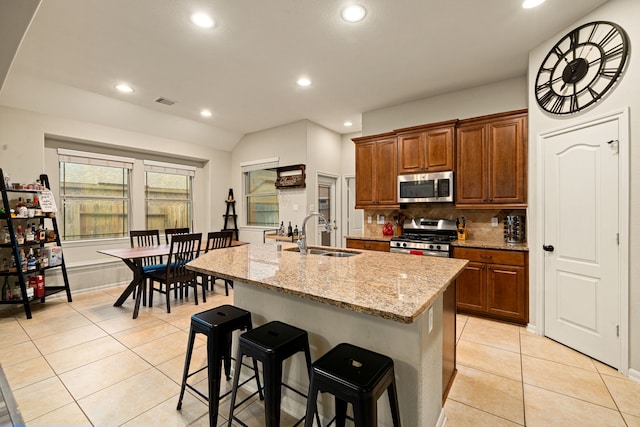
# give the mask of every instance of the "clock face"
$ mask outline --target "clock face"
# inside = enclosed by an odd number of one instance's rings
[[[629,51],[629,43],[627,35],[621,27],[611,22],[595,21],[581,26],[573,30],[561,39],[550,51],[545,58],[537,74],[535,89],[535,96],[541,108],[550,113],[561,115],[574,113],[588,107],[598,101],[613,85],[622,73]]]

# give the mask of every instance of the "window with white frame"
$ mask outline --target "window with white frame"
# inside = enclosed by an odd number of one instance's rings
[[[241,165],[244,179],[244,188],[246,224],[249,226],[277,226],[279,222],[279,207],[277,190],[275,186],[275,182],[277,177],[276,167],[278,166],[278,159],[269,159],[265,160],[245,163]]]
[[[133,159],[113,156],[59,149],[61,214],[61,238],[66,241],[124,237],[128,236],[130,220],[130,172],[133,167]]]
[[[195,168],[182,165],[178,165],[149,161],[145,161],[145,206],[146,228],[162,230],[177,228],[188,228],[192,229],[193,181],[195,174]]]

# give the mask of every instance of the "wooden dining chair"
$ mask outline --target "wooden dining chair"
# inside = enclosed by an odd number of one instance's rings
[[[132,230],[129,232],[130,236],[130,243],[132,248],[139,247],[143,247],[156,246],[160,245],[160,237],[159,230]],[[162,262],[162,256],[153,256],[151,257],[146,257],[141,260],[143,268],[143,274],[145,277],[145,285],[143,289],[142,297],[143,305],[146,306],[147,292],[147,282],[149,278],[148,275],[151,272],[164,269],[167,265]]]
[[[207,236],[207,243],[204,250],[206,254],[210,251],[231,246],[233,238],[233,231],[229,230],[224,231],[209,232]],[[200,275],[202,281],[203,301],[206,302],[206,292],[210,287],[213,291],[214,284],[218,277],[202,274]],[[233,281],[229,279],[219,278],[225,281],[225,292],[228,297],[229,294],[229,286],[233,287]]]
[[[165,229],[165,233],[166,243],[169,244],[171,243],[171,237],[174,235],[189,234],[191,230],[187,227],[184,228],[179,228]]]
[[[153,281],[158,283],[158,287],[152,286],[150,290],[149,301],[149,306],[153,307],[153,292],[156,291],[166,296],[167,313],[170,313],[170,299],[169,295],[171,290],[180,290],[180,295],[188,296],[188,288],[193,286],[195,304],[198,305],[196,272],[186,268],[186,264],[196,258],[199,254],[202,237],[202,233],[195,233],[193,234],[177,234],[172,236],[170,251],[165,269],[151,273],[150,276]]]

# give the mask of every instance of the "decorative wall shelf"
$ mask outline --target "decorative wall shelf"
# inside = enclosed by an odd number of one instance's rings
[[[306,188],[305,179],[306,177],[304,164],[288,166],[280,167],[277,168],[277,178],[275,182],[275,187],[280,189],[287,188]]]

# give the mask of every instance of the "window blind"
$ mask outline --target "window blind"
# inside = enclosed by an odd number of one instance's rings
[[[273,158],[264,159],[260,160],[250,161],[240,163],[241,169],[243,173],[254,171],[256,170],[271,169],[278,167],[279,163],[279,157],[275,157]]]
[[[194,177],[195,175],[196,168],[191,166],[176,164],[145,160],[144,163],[145,172],[151,172],[164,173],[178,175],[189,176]]]
[[[58,151],[59,162],[82,164],[98,166],[117,167],[131,170],[133,169],[134,159],[132,158],[109,155],[104,154],[78,151],[59,148]]]

